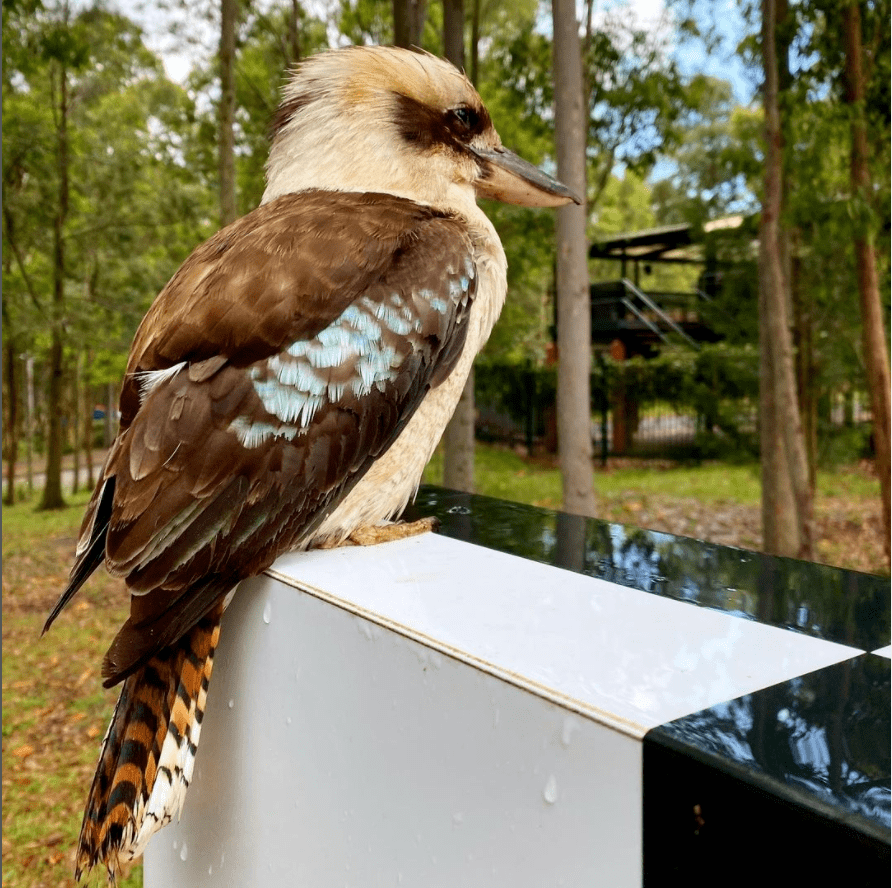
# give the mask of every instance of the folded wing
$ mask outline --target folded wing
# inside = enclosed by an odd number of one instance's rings
[[[282,551],[308,543],[314,530],[403,430],[427,392],[448,376],[462,350],[477,279],[471,245],[460,220],[395,196],[307,192],[277,199],[231,225],[194,252],[152,306],[135,338],[121,400],[121,429],[87,513],[69,586],[47,622],[47,627],[102,559],[113,574],[125,577],[131,593],[131,615],[110,648],[103,666],[107,686],[125,678],[157,651],[179,639],[240,580],[264,570]]]

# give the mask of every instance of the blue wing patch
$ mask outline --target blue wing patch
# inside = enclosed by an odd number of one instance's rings
[[[317,411],[325,404],[341,400],[347,393],[359,400],[377,386],[379,390],[397,379],[431,319],[439,331],[447,329],[449,317],[466,305],[474,289],[476,269],[468,256],[461,271],[447,268],[442,293],[424,287],[406,295],[394,291],[384,292],[376,299],[367,294],[356,300],[314,338],[295,341],[283,352],[251,367],[248,371],[254,388],[268,416],[262,419],[239,415],[228,427],[246,448],[258,447],[275,435],[292,441],[309,428]]]

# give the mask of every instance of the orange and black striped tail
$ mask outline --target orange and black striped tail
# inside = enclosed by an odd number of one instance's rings
[[[99,863],[105,866],[112,884],[122,862],[132,861],[144,851],[151,836],[180,813],[192,775],[223,610],[222,602],[175,644],[164,649],[126,679],[104,741],[85,810],[76,859],[75,879]]]

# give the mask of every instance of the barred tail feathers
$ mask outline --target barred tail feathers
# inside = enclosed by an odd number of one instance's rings
[[[104,864],[112,883],[121,863],[132,861],[144,851],[152,835],[180,813],[192,775],[223,610],[222,602],[203,618],[178,642],[163,650],[126,679],[107,731],[85,810],[76,859],[75,879],[97,864]]]

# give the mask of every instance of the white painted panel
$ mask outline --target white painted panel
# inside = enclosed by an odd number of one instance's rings
[[[636,590],[455,540],[429,535],[374,547],[291,554],[276,561],[274,575],[440,649],[640,738],[650,728],[690,713],[858,655],[860,650]]]
[[[427,888],[493,885],[528,886],[639,886],[641,853],[641,746],[635,739],[344,610],[268,578],[243,584],[224,620],[193,785],[187,798],[183,819],[155,836],[144,859],[146,888],[166,886],[417,886]],[[415,565],[414,576],[421,585],[403,584],[408,603],[428,587]]]

